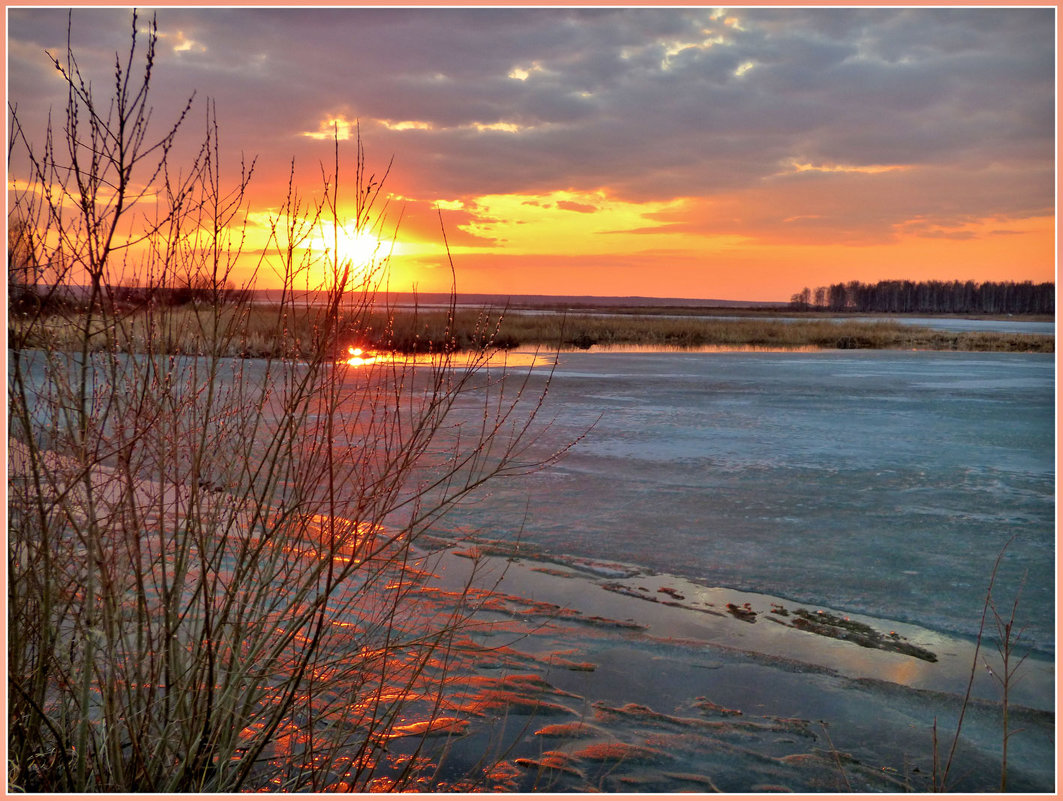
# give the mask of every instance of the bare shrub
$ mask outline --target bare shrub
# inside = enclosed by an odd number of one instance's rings
[[[159,133],[148,105],[157,33],[141,34],[134,14],[130,52],[115,61],[114,95],[103,103],[94,96],[70,46],[55,66],[68,89],[64,125],[35,146],[9,110],[26,188],[16,192],[12,210],[25,236],[12,245],[31,269],[37,298],[68,294],[69,305],[26,304],[9,344],[9,781],[17,789],[54,792],[396,789],[419,779],[427,735],[450,722],[439,720],[449,655],[467,611],[460,596],[448,607],[425,605],[418,594],[428,566],[416,542],[455,502],[490,479],[538,468],[525,452],[542,399],[523,378],[484,369],[496,350],[488,336],[459,359],[448,331],[417,363],[395,358],[353,368],[335,359],[346,338],[379,323],[379,288],[387,269],[386,255],[361,266],[307,247],[322,222],[340,223],[340,198],[353,196],[358,231],[384,224],[382,180],[367,174],[360,142],[349,179],[338,154],[316,200],[301,198],[294,179],[271,224],[270,244],[255,271],[273,270],[283,280],[283,297],[257,334],[246,324],[255,311],[245,293],[231,291],[242,254],[252,162],[223,168],[215,112],[209,104],[203,141],[192,164],[170,164],[192,101]],[[397,756],[386,747],[403,715],[418,716],[423,736]],[[192,287],[196,302],[181,306],[150,301]],[[255,336],[270,341],[263,359],[232,359],[257,347]]]
[[[1010,694],[1018,672],[1028,655],[1028,651],[1020,655],[1024,627],[1018,622],[1018,605],[1026,579],[1024,575],[1013,595],[1010,606],[1002,612],[994,595],[997,588],[999,569],[1009,547],[1015,538],[1014,534],[1002,546],[994,562],[987,588],[969,676],[952,739],[947,751],[944,765],[941,764],[936,719],[932,734],[933,771],[931,778],[931,789],[935,792],[948,792],[950,775],[963,730],[965,716],[972,700],[975,678],[980,662],[1001,689],[1001,746],[1000,793],[1007,792],[1009,740],[1018,730],[1012,728],[1010,720]],[[991,634],[988,623],[991,614],[996,636],[996,648],[999,660],[994,671],[987,658],[981,654],[984,639]]]

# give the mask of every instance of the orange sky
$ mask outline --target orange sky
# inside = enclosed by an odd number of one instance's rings
[[[379,176],[394,159],[381,199],[389,204],[381,236],[396,236],[390,265],[393,290],[445,291],[451,285],[439,229],[441,213],[462,292],[623,295],[784,301],[803,288],[855,279],[1054,280],[1054,29],[1051,9],[707,9],[266,9],[160,8],[160,41],[153,106],[160,117],[174,117],[189,93],[215,101],[229,175],[235,177],[240,153],[258,157],[247,216],[249,249],[262,246],[265,223],[283,200],[293,157],[300,191],[313,198],[332,159],[332,130],[344,137],[341,188],[349,188],[355,121],[360,126],[369,172]],[[46,9],[12,9],[9,24],[9,94],[26,128],[42,130],[48,109],[61,109],[63,97],[44,51],[65,46],[66,12]],[[106,79],[113,54],[128,42],[128,10],[79,8],[73,16],[73,42],[83,68]],[[374,238],[365,236],[340,250],[360,261],[373,253]],[[193,107],[185,155],[201,129],[201,107]],[[319,250],[332,247],[328,229],[319,235]],[[259,286],[273,281],[265,268]]]

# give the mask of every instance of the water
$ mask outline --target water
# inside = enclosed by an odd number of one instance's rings
[[[998,576],[999,598],[1012,598],[1021,586],[1020,611],[1026,641],[1044,654],[1055,654],[1054,364],[1052,355],[864,351],[856,353],[562,353],[541,418],[553,422],[529,455],[546,456],[565,443],[580,439],[561,462],[533,475],[496,482],[451,514],[450,524],[498,539],[523,539],[549,552],[622,561],[716,586],[752,591],[923,626],[937,631],[975,636],[994,560],[1010,539]],[[530,395],[544,383],[549,371],[533,367]],[[471,397],[457,408],[482,417],[479,400]],[[29,370],[36,381],[41,365],[36,359]]]
[[[477,503],[461,507],[451,520],[488,536],[529,541],[548,551],[617,560],[693,579],[706,585],[755,591],[969,636],[976,635],[987,585],[1000,549],[1013,537],[998,572],[998,596],[1010,599],[1022,584],[1020,610],[1027,641],[1041,652],[1054,653],[1054,369],[1051,355],[867,352],[854,355],[827,352],[811,354],[562,354],[551,387],[546,415],[555,421],[540,445],[542,453],[589,430],[562,462],[533,476],[495,484]]]
[[[991,319],[952,317],[920,317],[886,316],[871,319],[896,322],[903,324],[951,331],[966,332],[982,331],[1000,333],[1016,333],[1046,335],[1055,335],[1055,323],[1051,321],[1036,321],[1017,319]]]
[[[954,316],[920,317],[903,315],[816,317],[799,317],[770,315],[759,317],[719,314],[671,315],[652,314],[667,319],[687,319],[743,321],[765,320],[771,322],[791,323],[823,321],[834,323],[869,323],[884,322],[956,332],[970,332],[1015,333],[1041,335],[1055,335],[1055,323],[1051,321],[1005,318],[991,318]],[[522,309],[512,314],[532,316],[557,314],[557,310],[536,310]],[[577,310],[581,316],[606,318],[619,316],[615,313]],[[640,316],[638,312],[624,312],[622,316]]]
[[[1050,321],[1035,321],[1020,319],[991,319],[974,317],[970,318],[955,316],[927,317],[919,317],[900,315],[883,315],[885,316],[837,317],[818,318],[812,317],[773,317],[768,319],[778,322],[803,322],[820,319],[836,323],[864,322],[862,323],[885,322],[957,332],[974,332],[1015,333],[1045,335],[1055,335],[1055,323]],[[736,316],[709,315],[710,319],[724,319],[735,320],[750,319]]]
[[[470,733],[442,744],[444,781],[477,774],[485,753],[507,748],[499,787],[518,790],[722,791],[893,791],[925,788],[932,769],[931,731],[941,731],[945,749],[958,720],[987,582],[1001,547],[1012,537],[998,576],[999,597],[1006,606],[1022,584],[1018,618],[1024,644],[1038,649],[1021,668],[1012,697],[1011,788],[1023,792],[1050,792],[1054,786],[1054,369],[1051,355],[875,352],[561,354],[540,421],[548,425],[526,457],[545,457],[565,443],[575,442],[565,459],[536,473],[496,482],[454,510],[448,525],[492,539],[535,544],[537,559],[487,559],[483,585],[503,593],[501,605],[487,605],[449,659],[444,714],[457,716]],[[960,744],[952,790],[978,793],[998,782],[1000,731],[997,679],[979,669]],[[801,604],[873,626],[888,646],[894,635],[935,652],[930,660],[792,626]],[[445,590],[461,589],[476,561],[449,550],[427,567]],[[535,399],[551,371],[535,359],[515,358],[516,376],[530,368],[528,399]],[[485,414],[482,397],[470,392],[454,410],[477,430]],[[726,613],[728,603],[757,609],[756,624]],[[420,744],[397,740],[389,754],[413,753]],[[417,725],[439,711],[433,703],[405,723]],[[546,753],[572,770],[555,773],[543,765]],[[352,367],[345,374],[356,391],[367,373]],[[418,602],[449,604],[451,596],[427,592]],[[262,363],[247,361],[248,380],[264,377]],[[591,734],[558,735],[586,723]],[[40,380],[40,359],[30,365],[31,382]]]
[[[543,416],[551,422],[532,452],[544,457],[565,441],[576,441],[564,460],[530,476],[498,482],[450,516],[451,525],[484,538],[522,543],[535,557],[510,560],[501,590],[606,618],[637,623],[641,630],[590,633],[524,615],[527,632],[488,636],[485,645],[512,644],[541,655],[536,668],[571,711],[556,720],[597,726],[596,743],[663,749],[674,755],[667,766],[620,761],[599,771],[580,737],[556,745],[519,714],[513,752],[542,772],[542,750],[556,747],[583,780],[546,773],[522,789],[765,792],[902,792],[931,787],[935,731],[945,755],[961,729],[949,790],[980,793],[999,786],[1001,766],[1000,665],[992,617],[977,658],[975,648],[988,582],[1004,545],[993,593],[1005,620],[1018,594],[1016,657],[1027,655],[1010,684],[1009,790],[1050,793],[1055,786],[1054,367],[1052,355],[866,351],[858,353],[563,353],[555,370]],[[802,605],[813,612],[869,625],[889,644],[895,636],[935,654],[927,660],[793,629]],[[590,673],[544,668],[552,653],[596,665]],[[725,610],[746,605],[758,613],[752,625]],[[581,577],[542,575],[542,559]],[[968,679],[974,701],[959,724]],[[469,765],[483,744],[471,737],[467,744]],[[626,565],[636,572],[618,581],[609,572]],[[536,367],[531,390],[545,382],[546,371]],[[843,768],[834,761],[835,749],[848,756]]]

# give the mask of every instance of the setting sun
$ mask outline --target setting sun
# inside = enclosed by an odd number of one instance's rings
[[[212,100],[224,114],[223,158],[235,164],[245,147],[255,158],[254,180],[247,185],[248,263],[255,261],[288,186],[315,184],[328,164],[330,204],[302,254],[314,259],[313,277],[384,278],[393,291],[555,295],[633,296],[784,303],[804,287],[888,280],[1052,281],[1055,274],[1054,26],[1051,8],[952,12],[825,10],[809,15],[754,8],[631,9],[570,15],[565,9],[331,9],[216,12],[173,8],[159,14],[159,64],[171,78],[154,90],[157,107],[186,102],[177,87],[198,85],[210,74]],[[11,15],[9,91],[24,130],[46,128],[50,105],[66,103],[41,49],[61,52],[67,40],[66,17],[26,7]],[[85,9],[71,23],[96,54],[81,69],[110,74],[110,38],[127,24],[128,9]],[[275,29],[314,43],[314,47],[276,48]],[[482,52],[469,39],[498,30],[506,43]],[[357,202],[387,213],[384,221],[355,222]],[[577,30],[585,38],[575,51],[561,46]],[[351,194],[360,169],[368,194]],[[260,287],[276,279],[263,272]]]
[[[397,242],[381,239],[369,231],[352,230],[353,226],[335,226],[331,223],[322,223],[321,228],[312,245],[313,249],[325,255],[329,262],[333,263],[337,254],[339,266],[349,265],[356,274],[371,273],[381,268],[391,256],[399,252]]]

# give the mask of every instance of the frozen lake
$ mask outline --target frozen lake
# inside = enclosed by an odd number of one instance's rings
[[[959,316],[922,317],[899,315],[884,315],[882,316],[866,316],[825,318],[837,323],[860,322],[891,322],[899,324],[956,332],[969,332],[1016,333],[1043,335],[1055,335],[1055,322],[1025,320],[1021,319],[1000,319],[970,318]],[[800,322],[815,318],[780,317],[775,320],[787,322]],[[720,319],[744,319],[739,317],[719,318]]]
[[[1055,322],[1050,322],[1009,319],[984,319],[957,317],[918,317],[888,316],[880,318],[869,318],[897,322],[908,325],[920,326],[943,330],[966,332],[982,331],[1000,333],[1017,333],[1047,335],[1055,335]]]
[[[484,493],[455,509],[448,523],[486,537],[528,541],[548,552],[615,560],[690,579],[704,585],[756,592],[917,625],[947,633],[975,636],[993,563],[1004,544],[1014,538],[1002,563],[997,597],[1010,598],[1023,580],[1020,615],[1026,641],[1045,654],[1054,654],[1054,483],[1054,357],[1050,354],[825,351],[806,353],[562,353],[541,418],[554,421],[530,455],[544,456],[587,433],[558,464],[535,474],[490,483]],[[482,399],[471,396],[457,407],[482,418]],[[546,381],[547,368],[535,367],[530,391]]]
[[[478,569],[482,587],[501,592],[498,604],[485,604],[471,636],[454,652],[452,711],[471,720],[469,734],[447,744],[454,778],[476,771],[486,750],[512,744],[513,789],[656,791],[846,791],[882,792],[927,787],[932,768],[932,731],[955,732],[989,576],[1001,547],[1012,539],[998,577],[997,599],[1006,612],[1020,587],[1021,652],[1036,647],[1012,686],[1011,786],[1017,792],[1049,792],[1055,787],[1054,688],[1054,359],[1052,355],[852,351],[793,353],[562,353],[539,422],[550,424],[527,455],[541,458],[578,439],[565,459],[537,473],[494,482],[442,521],[454,533],[527,544],[527,552],[496,550],[482,566],[474,548],[459,553],[447,536],[428,575],[453,594]],[[978,668],[951,789],[980,793],[998,781],[1000,734],[997,678]],[[931,659],[842,637],[818,636],[793,622],[802,613],[869,625],[887,646],[900,640],[933,651]],[[512,686],[537,687],[552,707],[509,693],[511,705],[494,717],[477,713],[475,688]],[[454,412],[477,434],[486,416],[482,393],[461,396]],[[542,365],[531,368],[527,397],[533,400],[551,373]],[[544,750],[572,768],[556,775],[542,769]],[[253,382],[264,376],[263,362],[233,362]],[[357,396],[367,371],[341,368]],[[725,611],[734,604],[757,611],[757,623]],[[514,388],[526,369],[516,365],[506,383]],[[29,362],[31,382],[40,380],[40,358]],[[991,635],[979,657],[996,661]]]
[[[968,636],[976,635],[989,575],[999,550],[1014,536],[998,577],[998,596],[1010,600],[1025,575],[1019,612],[1027,641],[1045,654],[1054,654],[1054,369],[1051,355],[881,352],[858,353],[562,354],[551,387],[545,416],[556,418],[542,451],[594,428],[559,464],[533,476],[493,485],[483,502],[460,507],[451,520],[485,536],[526,540],[548,551],[616,560],[686,577],[703,584],[760,592]]]

